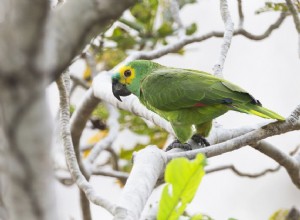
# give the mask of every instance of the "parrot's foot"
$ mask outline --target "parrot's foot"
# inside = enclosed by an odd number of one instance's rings
[[[167,147],[166,151],[168,151],[175,148],[179,148],[187,151],[188,150],[192,150],[192,146],[190,144],[186,143],[183,144],[178,140],[177,139],[175,140]]]
[[[203,146],[210,146],[209,142],[203,137],[201,135],[197,134],[196,134],[194,135],[193,135],[191,139],[198,144],[202,145]]]

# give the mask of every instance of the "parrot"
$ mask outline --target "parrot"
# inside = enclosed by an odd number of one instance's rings
[[[206,139],[212,127],[212,120],[222,115],[230,110],[250,114],[269,119],[275,119],[281,121],[286,119],[275,112],[261,106],[263,105],[250,94],[240,87],[222,78],[217,77],[209,73],[196,70],[167,67],[148,60],[135,60],[126,64],[113,74],[111,78],[112,82],[112,93],[119,101],[123,100],[119,97],[134,94],[145,107],[168,121],[171,125],[177,139],[167,148],[170,149],[177,147],[187,149],[191,149],[191,145],[186,142],[190,139],[201,145],[210,146]]]

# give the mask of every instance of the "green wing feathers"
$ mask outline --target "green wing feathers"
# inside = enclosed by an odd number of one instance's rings
[[[241,112],[242,112],[254,115],[265,118],[270,119],[276,119],[284,122],[285,118],[278,114],[268,109],[258,105],[250,104],[249,103],[245,105],[239,104],[233,104],[232,106],[237,110]]]
[[[211,116],[211,119],[215,118],[229,110],[233,110],[254,115],[265,118],[270,119],[285,120],[285,118],[272,111],[261,106],[260,102],[243,89],[236,85],[223,79],[219,78],[207,73],[193,70],[169,68],[159,68],[147,76],[141,83],[141,90],[145,104],[156,109],[167,112],[174,111],[185,111],[187,110],[194,111],[195,106],[199,106],[198,113],[205,112],[206,116]],[[208,107],[212,110],[219,106],[223,106],[224,111],[217,115],[213,114],[208,111]]]

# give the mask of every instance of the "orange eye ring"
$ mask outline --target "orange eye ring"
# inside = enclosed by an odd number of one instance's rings
[[[131,75],[131,70],[128,69],[124,71],[124,76],[126,77],[130,77]]]

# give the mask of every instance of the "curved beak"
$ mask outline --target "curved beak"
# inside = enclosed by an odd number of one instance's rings
[[[112,79],[112,91],[114,95],[118,100],[122,102],[122,101],[120,97],[121,96],[127,96],[131,94],[131,92],[127,89],[125,85],[120,83],[117,79]]]

